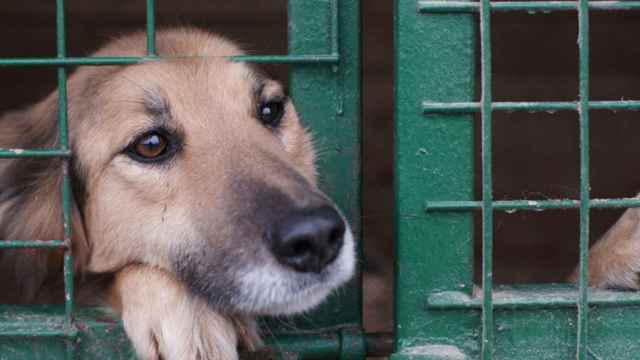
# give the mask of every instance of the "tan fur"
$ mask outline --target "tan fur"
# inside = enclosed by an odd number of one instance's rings
[[[589,282],[591,286],[603,288],[640,289],[640,280],[638,276],[640,272],[640,208],[627,209],[620,218],[590,250],[589,259]],[[577,268],[569,279],[573,282],[577,282],[579,273]]]
[[[130,266],[119,272],[111,294],[111,302],[116,305],[121,313],[125,329],[134,346],[144,356],[142,360],[155,360],[161,353],[164,359],[237,359],[236,345],[238,341],[238,334],[245,335],[243,342],[246,348],[252,349],[259,345],[253,322],[240,318],[232,318],[210,311],[203,300],[186,295],[187,289],[167,273],[143,266]]]
[[[315,154],[310,136],[302,126],[292,105],[288,101],[281,127],[275,133],[256,121],[252,96],[257,80],[263,81],[262,96],[275,96],[284,92],[278,83],[262,77],[246,64],[229,62],[228,56],[243,54],[235,45],[215,35],[192,29],[176,29],[157,32],[157,49],[165,60],[124,67],[79,67],[68,81],[70,141],[74,156],[71,170],[82,180],[87,197],[74,193],[72,241],[79,281],[79,300],[87,304],[106,304],[118,310],[136,350],[143,359],[235,359],[237,344],[251,349],[261,344],[250,314],[225,315],[189,290],[174,274],[203,249],[231,254],[226,261],[256,262],[256,266],[275,266],[250,239],[260,231],[248,216],[269,204],[258,198],[264,189],[271,189],[299,206],[329,202],[316,186]],[[0,161],[1,214],[0,239],[63,239],[61,207],[62,162],[58,160],[16,160]],[[14,303],[50,302],[60,295],[60,253],[24,250],[0,253],[0,278],[6,286],[0,301]],[[57,131],[57,91],[42,101],[22,111],[11,112],[0,119],[0,148],[54,148],[59,146]],[[172,131],[185,134],[184,150],[174,162],[164,167],[140,166],[121,152],[134,136],[159,121],[149,114],[149,107],[166,100],[170,111],[157,116],[171,117]],[[114,40],[92,56],[144,56],[145,35],[139,33]],[[344,273],[333,281],[332,288],[345,281],[353,271],[352,248],[348,249],[338,270]],[[313,288],[316,303],[328,293]],[[115,280],[99,275],[101,281],[94,281],[94,275],[115,273]],[[240,240],[253,247],[243,250]],[[238,273],[248,279],[255,275]]]

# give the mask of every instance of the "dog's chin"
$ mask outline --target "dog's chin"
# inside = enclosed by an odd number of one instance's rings
[[[240,296],[234,306],[237,311],[244,313],[256,315],[286,315],[299,313],[307,311],[319,305],[334,290],[349,280],[353,276],[355,268],[355,245],[351,230],[347,229],[344,238],[344,244],[337,258],[323,270],[319,273],[303,273],[292,270],[274,262],[265,267],[250,269],[243,273],[239,279],[240,289]]]

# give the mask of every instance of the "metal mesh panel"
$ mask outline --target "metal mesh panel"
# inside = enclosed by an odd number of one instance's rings
[[[640,200],[633,198],[609,199],[591,199],[589,179],[589,110],[601,109],[621,111],[640,109],[640,101],[590,101],[589,92],[589,11],[623,11],[640,9],[640,2],[634,1],[451,1],[430,1],[398,0],[397,5],[397,109],[396,195],[399,205],[397,212],[398,236],[396,327],[396,359],[419,358],[429,359],[460,358],[504,359],[505,354],[520,354],[516,358],[562,358],[552,349],[534,349],[543,338],[564,351],[573,345],[573,357],[580,359],[601,359],[592,349],[593,339],[588,336],[590,327],[617,322],[616,317],[640,304],[640,297],[633,293],[621,293],[588,289],[589,211],[594,208],[627,208],[640,206]],[[559,11],[575,11],[578,17],[579,77],[579,98],[570,102],[496,102],[492,101],[491,14],[500,11],[554,12]],[[522,200],[494,201],[492,185],[492,112],[497,111],[516,111],[539,112],[560,110],[577,112],[579,116],[580,152],[580,199]],[[546,209],[579,209],[580,217],[579,239],[580,273],[577,289],[567,286],[493,287],[493,211],[540,210]],[[472,246],[471,211],[480,210],[482,229],[482,289],[479,294],[472,294],[470,275],[472,271],[470,252]],[[470,179],[473,168],[469,154],[473,147],[471,113],[480,113],[482,188],[481,201],[474,201]],[[468,101],[473,96],[475,32],[479,30],[480,82],[480,102]],[[410,253],[418,243],[422,249],[443,252],[430,264],[422,265]],[[590,307],[613,307],[619,310],[609,320],[601,316],[590,322]],[[614,347],[624,346],[622,341],[605,344],[600,338],[597,347],[614,353]],[[527,316],[537,317],[538,325],[529,317],[532,329],[528,332],[518,328]],[[415,166],[409,165],[421,153],[434,157]],[[421,200],[409,199],[421,178],[425,189],[417,192]],[[566,338],[554,339],[554,332],[535,333],[553,327]],[[566,307],[577,310],[572,321],[567,319]],[[496,343],[513,348],[498,351]],[[426,309],[417,309],[415,305],[426,302]],[[495,317],[498,310],[502,320],[499,325]],[[422,291],[414,290],[422,281]],[[411,48],[418,43],[422,50]]]

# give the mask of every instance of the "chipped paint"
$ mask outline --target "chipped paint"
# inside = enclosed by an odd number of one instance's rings
[[[415,356],[428,357],[440,360],[464,360],[468,357],[457,347],[451,345],[439,344],[430,344],[426,345],[418,346],[407,348],[401,353],[404,355],[411,356]]]

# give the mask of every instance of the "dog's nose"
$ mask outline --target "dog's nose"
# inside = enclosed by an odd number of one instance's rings
[[[345,224],[341,217],[333,207],[325,206],[317,208],[298,210],[275,224],[267,234],[271,245],[272,252],[280,263],[301,272],[320,272],[336,258],[343,244],[343,238],[345,231]]]

